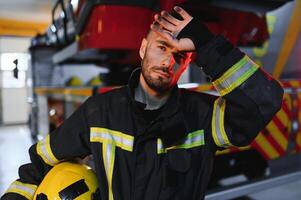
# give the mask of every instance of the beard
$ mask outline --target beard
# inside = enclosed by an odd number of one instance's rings
[[[152,89],[159,93],[164,93],[170,90],[171,88],[171,77],[167,79],[162,77],[154,78],[151,75],[151,70],[157,69],[155,70],[160,70],[164,71],[163,67],[161,67],[151,66],[147,57],[145,57],[142,61],[142,75],[147,85]]]

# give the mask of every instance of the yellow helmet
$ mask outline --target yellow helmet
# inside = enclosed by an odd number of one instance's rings
[[[73,76],[67,80],[65,84],[67,86],[82,86],[83,84],[82,80],[77,76]]]
[[[97,199],[97,192],[98,184],[96,176],[92,169],[88,166],[76,163],[66,162],[62,162],[51,169],[47,174],[37,189],[34,196],[34,200],[65,200],[69,199],[80,200],[92,200]]]

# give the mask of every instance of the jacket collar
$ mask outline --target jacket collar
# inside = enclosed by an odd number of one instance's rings
[[[175,145],[184,138],[187,134],[187,130],[185,120],[182,112],[180,112],[181,108],[180,107],[180,97],[181,93],[176,84],[175,85],[167,101],[163,107],[162,106],[162,111],[156,121],[157,121],[155,126],[160,135],[164,146],[169,147]],[[134,95],[135,89],[139,83],[139,79],[141,71],[141,68],[138,68],[133,71],[131,75],[127,86],[128,88],[128,94],[130,98],[131,105],[133,106],[134,110],[137,114],[142,114],[145,104],[139,102],[134,99]]]
[[[171,92],[171,93],[168,99],[163,107],[164,107],[164,112],[162,112],[163,116],[161,114],[160,117],[168,117],[172,115],[176,112],[178,111],[179,103],[179,90],[177,86],[178,85],[175,85]],[[127,86],[128,88],[128,93],[133,104],[135,106],[139,109],[144,109],[145,105],[145,104],[142,103],[135,100],[134,95],[135,97],[135,88],[137,88],[139,83],[139,80],[141,72],[141,67],[139,67],[134,70],[131,75]]]

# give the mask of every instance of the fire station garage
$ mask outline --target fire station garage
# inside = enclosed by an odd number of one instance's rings
[[[301,200],[301,0],[8,0],[0,0],[0,200],[32,199],[41,200],[97,200],[149,200],[153,199],[194,200]]]

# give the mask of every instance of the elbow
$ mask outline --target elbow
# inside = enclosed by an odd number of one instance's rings
[[[270,92],[268,94],[267,101],[262,105],[259,108],[263,118],[263,126],[265,126],[270,122],[277,112],[281,109],[283,100],[284,91],[283,89],[277,81],[273,80],[273,85],[272,83],[269,87]]]
[[[283,88],[279,85],[279,87],[277,89],[277,94],[274,107],[275,108],[275,112],[278,112],[280,109],[282,105],[284,92]],[[277,84],[279,84],[278,82]]]
[[[274,85],[272,92],[273,95],[271,95],[270,104],[270,114],[271,118],[281,109],[283,100],[284,91],[283,89],[277,81],[273,81],[275,82]]]

